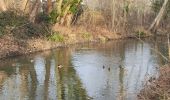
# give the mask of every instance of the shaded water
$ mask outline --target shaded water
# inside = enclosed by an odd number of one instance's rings
[[[137,99],[137,95],[142,87],[143,85],[142,83],[151,76],[158,75],[159,71],[158,72],[157,67],[162,66],[165,62],[161,56],[150,49],[153,48],[160,50],[166,55],[167,53],[167,48],[166,43],[159,39],[157,42],[152,42],[149,40],[145,40],[145,43],[135,40],[122,40],[110,42],[103,44],[86,44],[73,46],[69,48],[62,48],[58,49],[35,54],[27,56],[12,58],[0,61],[0,99],[3,100],[92,100],[90,99],[99,100],[133,100]],[[61,70],[56,67],[60,64],[64,66]]]

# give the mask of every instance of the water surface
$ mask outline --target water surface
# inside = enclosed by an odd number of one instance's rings
[[[86,44],[76,45],[69,47],[65,47],[40,53],[33,54],[28,56],[16,57],[3,60],[0,61],[0,99],[3,100],[133,100],[137,99],[137,93],[142,89],[144,81],[150,78],[149,77],[158,75],[159,71],[156,69],[167,62],[158,54],[151,49],[154,48],[159,50],[167,57],[167,42],[160,39],[153,42],[148,38],[144,43],[136,40],[123,40],[115,41],[104,43]],[[64,66],[64,67],[60,69],[56,68],[60,64]]]

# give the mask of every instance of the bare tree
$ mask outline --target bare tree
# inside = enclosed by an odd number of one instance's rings
[[[164,0],[164,2],[158,14],[149,28],[149,31],[155,32],[157,27],[158,27],[159,24],[161,20],[165,13],[166,7],[167,4],[169,0]]]
[[[29,16],[29,20],[34,23],[35,21],[36,16],[41,5],[41,1],[40,0],[36,0],[33,6],[32,5],[32,9]]]

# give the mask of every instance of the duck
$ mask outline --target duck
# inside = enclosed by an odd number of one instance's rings
[[[62,65],[58,65],[57,68],[59,68],[59,69],[63,67]]]
[[[103,70],[105,68],[104,64],[103,66]]]
[[[108,71],[110,71],[110,67],[109,66]]]

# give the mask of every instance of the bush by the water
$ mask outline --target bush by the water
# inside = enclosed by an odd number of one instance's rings
[[[17,15],[14,11],[7,11],[5,12],[1,12],[0,15],[0,35],[3,35],[8,33],[16,27],[25,24],[23,23],[28,23],[28,19],[27,21],[28,18],[25,16],[21,16]]]
[[[35,37],[46,36],[46,34],[48,33],[49,27],[48,29],[48,24],[46,24],[44,19],[45,19],[47,18],[42,18],[44,22],[42,23],[37,23],[39,24],[29,22],[28,17],[29,16],[23,16],[18,14],[14,11],[8,11],[4,12],[1,12],[0,15],[0,36],[7,34],[15,34],[13,35],[19,38],[26,38]]]

